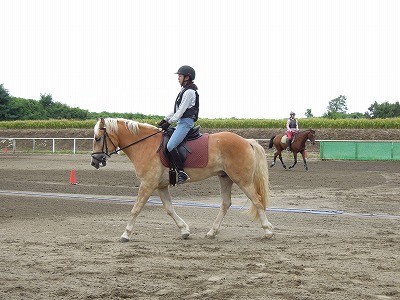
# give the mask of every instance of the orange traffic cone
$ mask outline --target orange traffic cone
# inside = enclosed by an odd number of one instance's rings
[[[75,170],[71,170],[70,173],[70,178],[69,180],[70,184],[76,185],[77,183],[76,176],[76,172]]]
[[[8,147],[5,147],[4,149],[4,153],[7,154],[8,152]]]

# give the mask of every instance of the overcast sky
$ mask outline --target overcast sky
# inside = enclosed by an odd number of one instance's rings
[[[315,116],[321,116],[327,109],[328,102],[340,95],[347,96],[348,112],[365,112],[374,101],[393,103],[400,100],[400,26],[399,21],[400,1],[372,0],[302,0],[273,1],[263,0],[147,0],[143,1],[125,0],[118,1],[92,0],[0,0],[0,81],[12,96],[40,100],[40,94],[52,94],[53,100],[92,111],[127,112],[164,115],[170,111],[180,87],[175,73],[181,65],[187,64],[196,69],[200,98],[200,118],[287,118],[291,109],[301,118],[309,108]]]

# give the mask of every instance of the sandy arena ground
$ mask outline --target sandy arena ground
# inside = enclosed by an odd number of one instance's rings
[[[130,243],[120,243],[119,238],[124,229],[139,183],[127,158],[123,155],[113,156],[106,167],[99,170],[90,167],[90,155],[10,154],[0,153],[0,299],[343,299],[400,299],[400,162],[321,161],[315,158],[309,159],[309,172],[304,171],[301,161],[294,170],[284,170],[279,162],[270,171],[272,198],[267,216],[275,228],[275,236],[272,240],[262,239],[262,230],[258,222],[253,222],[247,215],[249,204],[244,195],[235,187],[233,197],[233,206],[222,223],[221,231],[215,240],[204,238],[219,210],[212,205],[219,204],[219,186],[216,178],[171,188],[171,193],[176,203],[176,212],[191,226],[191,239],[182,240],[178,229],[154,196],[138,218],[135,234]],[[71,169],[76,170],[78,185],[68,183]]]

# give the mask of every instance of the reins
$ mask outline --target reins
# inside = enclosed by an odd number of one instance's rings
[[[118,154],[118,152],[122,150],[130,147],[147,139],[153,136],[162,132],[163,131],[159,131],[157,132],[156,132],[139,140],[125,146],[121,148],[119,148],[109,154],[111,156],[113,154]],[[109,138],[112,143],[110,136]]]

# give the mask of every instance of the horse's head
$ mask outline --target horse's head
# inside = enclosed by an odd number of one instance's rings
[[[118,146],[116,137],[111,136],[115,129],[111,128],[109,133],[107,130],[106,123],[110,125],[112,124],[104,119],[105,118],[100,118],[94,127],[93,151],[91,155],[92,156],[91,165],[97,169],[100,167],[106,166],[107,159],[113,154],[116,153]]]
[[[315,144],[315,130],[311,129],[309,129],[308,138],[313,145]]]

